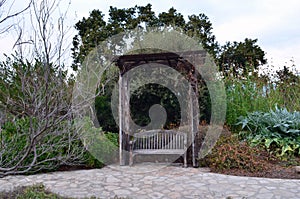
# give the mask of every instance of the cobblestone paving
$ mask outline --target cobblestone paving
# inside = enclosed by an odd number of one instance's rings
[[[9,176],[0,179],[0,191],[9,191],[18,186],[25,186],[40,183],[44,184],[47,189],[62,196],[81,198],[95,196],[101,198],[112,198],[115,196],[141,199],[184,198],[188,199],[203,198],[260,198],[267,199],[276,198],[300,199],[300,180],[266,179],[268,178],[240,177],[210,173],[202,169],[192,168],[183,168],[179,166],[168,166],[148,165],[144,164],[142,165],[136,165],[132,167],[124,166],[110,166],[102,169],[82,170],[33,175],[29,176]]]

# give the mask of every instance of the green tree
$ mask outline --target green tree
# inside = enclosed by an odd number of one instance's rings
[[[108,20],[104,21],[104,16],[102,12],[98,10],[93,10],[88,18],[84,18],[77,23],[74,27],[78,30],[78,34],[73,39],[73,46],[72,50],[74,60],[73,69],[78,70],[88,54],[93,49],[101,43],[112,36],[138,27],[143,30],[149,27],[161,29],[169,27],[178,28],[191,37],[199,38],[199,43],[209,52],[215,57],[218,50],[218,45],[212,32],[212,25],[207,16],[203,14],[189,16],[186,22],[184,16],[174,8],[171,8],[166,12],[156,14],[152,9],[151,3],[145,6],[137,6],[130,8],[119,9],[115,7],[110,7]],[[173,117],[173,120],[169,117],[167,123],[178,122],[178,114],[174,113],[178,108],[176,103],[167,103],[167,97],[172,98],[172,94],[164,88],[157,87],[154,92],[151,86],[144,86],[144,92],[138,92],[138,95],[134,95],[131,100],[133,118],[138,124],[145,125],[149,122],[148,111],[140,111],[151,107],[152,104],[158,103],[165,107],[169,116]],[[106,74],[100,85],[105,85],[104,94],[96,97],[95,104],[98,120],[101,124],[104,130],[109,131],[116,131],[116,126],[112,125],[114,121],[110,112],[111,88],[110,89],[111,82],[116,81],[118,77],[118,72]],[[136,99],[141,100],[146,103],[136,102]],[[111,47],[110,50],[115,50],[119,48]]]
[[[290,85],[296,84],[299,80],[299,76],[298,76],[292,72],[290,68],[286,66],[284,66],[283,69],[276,71],[276,74],[279,82],[277,83],[286,83]],[[292,67],[294,67],[293,65]]]
[[[88,18],[84,18],[77,23],[74,27],[78,30],[78,34],[74,37],[72,50],[74,60],[73,65],[73,69],[78,70],[90,51],[101,43],[114,35],[139,27],[142,31],[150,27],[159,29],[168,28],[179,30],[190,37],[197,38],[205,50],[214,58],[220,69],[226,75],[232,74],[236,77],[246,76],[250,73],[256,73],[259,65],[266,64],[265,53],[257,44],[257,39],[247,39],[243,42],[229,42],[225,45],[221,47],[217,41],[215,36],[212,31],[213,29],[212,24],[204,13],[194,14],[185,19],[183,15],[174,8],[171,8],[166,12],[156,14],[152,9],[151,3],[145,6],[137,6],[130,8],[119,9],[115,7],[110,7],[108,21],[104,20],[104,16],[102,12],[98,10],[93,10]],[[96,99],[96,106],[98,119],[103,126],[103,130],[115,131],[116,128],[112,128],[113,119],[111,118],[111,114],[108,114],[110,107],[110,99],[111,89],[106,87],[104,94]],[[149,86],[144,88],[148,90],[143,94],[138,92],[140,96],[134,96],[133,99],[143,99],[142,103],[132,102],[136,109],[131,111],[137,116],[137,120],[141,119],[140,123],[145,125],[150,120],[145,114],[140,112],[151,105],[149,104],[143,107],[138,105],[147,101],[155,103],[162,102],[166,94],[165,90],[156,91],[156,96],[153,95]],[[201,112],[205,114],[199,119],[209,121],[211,104],[208,90],[205,84],[199,79],[199,97]],[[109,80],[114,81],[118,80],[118,71],[108,76],[106,75],[101,85],[107,86],[112,85]],[[176,110],[176,104],[165,104],[165,107],[173,107],[173,110]],[[119,49],[112,46],[109,50],[113,51]],[[167,94],[169,98],[172,95]],[[102,110],[99,112],[100,106]],[[119,47],[122,47],[122,42]],[[107,129],[105,126],[107,123]]]
[[[219,51],[219,45],[215,37],[212,32],[213,29],[212,24],[209,20],[209,19],[205,14],[201,13],[202,14],[188,16],[189,20],[186,24],[185,29],[187,35],[191,37],[200,38],[199,43],[201,43],[204,49],[207,50],[214,59],[216,59]]]
[[[203,45],[204,49],[208,50],[215,58],[218,45],[212,32],[212,25],[207,16],[203,14],[189,16],[189,21],[185,22],[183,15],[177,12],[176,8],[170,8],[168,12],[163,12],[156,15],[152,8],[151,4],[144,6],[137,6],[130,8],[119,9],[115,7],[110,7],[109,14],[109,18],[107,22],[104,20],[104,16],[102,12],[98,10],[93,10],[88,18],[84,18],[77,23],[74,27],[78,30],[78,34],[73,38],[73,47],[72,49],[74,62],[73,65],[73,69],[77,70],[78,68],[90,51],[103,41],[112,36],[125,31],[139,27],[143,29],[149,27],[165,27],[169,26],[181,28],[187,34],[192,37],[196,36],[200,38],[199,42]]]
[[[250,39],[246,38],[243,42],[228,42],[223,46],[221,47],[219,56],[217,62],[223,74],[227,76],[231,74],[236,77],[248,76],[251,72],[253,76],[257,71],[259,66],[267,63],[265,56],[265,52],[256,44],[258,40],[256,39]]]
[[[282,107],[286,107],[290,110],[299,110],[298,103],[299,105],[300,93],[300,76],[295,74],[292,70],[293,67],[295,67],[294,65],[291,67],[284,66],[283,69],[276,71],[277,80],[276,83],[276,88],[281,94],[279,98],[281,99]]]

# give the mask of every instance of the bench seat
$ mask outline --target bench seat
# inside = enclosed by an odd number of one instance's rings
[[[187,167],[187,157],[186,153],[187,149],[187,135],[186,133],[174,130],[162,130],[153,130],[137,133],[133,135],[133,139],[130,143],[130,161],[129,163],[131,167],[133,165],[134,157],[139,154],[142,155],[170,155],[174,154],[183,156],[184,163],[184,167]]]

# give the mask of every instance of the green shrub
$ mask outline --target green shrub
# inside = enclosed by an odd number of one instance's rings
[[[85,160],[83,156],[85,150],[78,136],[73,132],[72,128],[63,122],[55,127],[57,129],[52,132],[51,128],[47,129],[47,133],[41,134],[34,139],[33,137],[36,135],[37,125],[38,125],[34,118],[25,117],[19,118],[14,121],[8,121],[2,125],[0,135],[1,144],[0,145],[0,164],[2,168],[0,170],[0,177],[9,174],[30,174],[42,171],[53,171],[63,165],[79,165],[83,164]],[[65,128],[65,132],[60,132],[60,128]],[[71,131],[67,133],[67,129]]]
[[[19,119],[14,122],[7,122],[2,126],[2,130],[0,135],[1,137],[1,148],[0,146],[1,152],[1,165],[5,165],[10,162],[10,165],[12,165],[18,161],[18,157],[28,142],[29,141],[28,136],[29,120],[25,118],[20,118],[22,119]],[[21,133],[16,133],[19,131]]]
[[[290,111],[300,111],[300,76],[293,75],[293,82],[288,77],[292,75],[276,76],[271,79],[268,76],[258,77],[254,75],[250,76],[241,78],[231,77],[225,77],[224,80],[226,86],[227,106],[226,120],[226,124],[230,126],[232,131],[238,131],[235,124],[239,121],[239,116],[246,116],[250,112],[260,111],[263,112],[267,112],[271,109],[275,109],[276,105],[280,107],[286,107]],[[280,70],[276,72],[280,75]]]
[[[96,165],[115,163],[117,160],[119,151],[118,142],[118,134],[109,132],[105,132],[100,128],[96,128],[93,123],[93,121],[86,117],[81,120],[82,121],[77,122],[78,127],[79,126],[81,138],[82,141],[90,156],[88,162],[89,164],[93,164],[96,163]]]
[[[276,107],[276,109],[269,112],[260,112],[258,111],[250,113],[245,117],[241,117],[239,120],[238,125],[242,125],[242,129],[246,130],[239,133],[241,137],[246,140],[254,146],[261,145],[265,147],[268,151],[277,155],[281,157],[286,157],[292,155],[300,155],[300,112],[289,112],[284,108],[281,109]]]
[[[239,169],[251,172],[261,171],[265,169],[267,164],[267,161],[272,158],[266,151],[258,148],[253,148],[249,146],[247,142],[243,142],[239,141],[238,137],[233,135],[234,136],[222,136],[218,141],[215,146],[212,150],[210,154],[203,159],[200,160],[200,165],[204,166],[208,166],[214,171],[221,171],[229,169]]]
[[[109,155],[113,150],[114,155],[118,145],[118,141],[119,137],[117,133],[106,132],[105,134],[104,132],[105,140],[107,139],[108,143],[105,144],[105,146],[95,146],[91,149],[91,153],[90,151],[86,151],[85,156],[85,165],[89,167],[98,168],[102,168],[105,164],[107,159],[109,159],[105,156]],[[109,148],[105,148],[106,147],[107,147]],[[103,150],[104,147],[105,149]],[[100,153],[102,152],[103,154]]]
[[[240,116],[246,116],[248,112],[259,111],[266,111],[273,107],[276,102],[277,98],[273,98],[269,95],[267,95],[265,89],[268,84],[261,79],[243,79],[227,78],[226,80],[225,78],[227,100],[227,104],[226,123],[230,126],[232,130],[236,130],[234,125],[237,123]]]

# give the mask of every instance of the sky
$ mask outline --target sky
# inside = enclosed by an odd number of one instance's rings
[[[300,72],[300,0],[250,0],[191,0],[151,0],[153,1],[140,0],[72,0],[70,5],[68,0],[61,0],[61,9],[63,9],[69,5],[68,22],[70,27],[83,17],[88,17],[90,12],[94,9],[99,9],[107,16],[108,11],[110,6],[121,8],[125,8],[132,7],[136,5],[144,6],[151,2],[153,9],[157,14],[161,12],[167,12],[169,8],[173,7],[187,18],[188,15],[204,13],[210,20],[213,28],[212,32],[216,36],[216,40],[222,45],[227,41],[243,41],[245,38],[258,39],[258,44],[266,53],[266,57],[268,60],[268,65],[273,65],[276,67],[290,66],[294,63]],[[16,35],[12,34],[5,34],[0,37],[0,53],[8,53],[12,51],[12,47],[14,43]],[[68,39],[72,43],[72,35]],[[77,34],[73,28],[72,34]],[[22,5],[18,4],[16,8]]]

